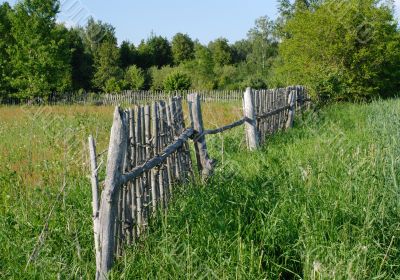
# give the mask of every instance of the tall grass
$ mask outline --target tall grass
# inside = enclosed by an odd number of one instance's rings
[[[54,106],[56,107],[0,107],[0,279],[54,279],[59,277],[69,279],[83,278],[93,279],[95,271],[92,232],[90,182],[88,178],[88,154],[86,143],[89,134],[93,134],[97,141],[97,149],[100,154],[107,148],[112,120],[113,107]],[[228,123],[240,117],[240,107],[236,104],[209,104],[204,108],[207,126],[212,127]],[[105,153],[99,161],[105,161]],[[103,180],[105,174],[101,174]],[[36,253],[32,255],[36,248]]]
[[[156,223],[146,240],[135,247],[122,259],[114,270],[113,278],[136,279],[356,279],[397,279],[400,274],[399,232],[400,228],[399,195],[399,166],[400,146],[399,139],[400,101],[378,101],[368,105],[336,105],[319,113],[310,113],[298,121],[295,129],[272,137],[261,151],[253,153],[245,152],[241,130],[210,140],[211,155],[218,158],[220,165],[214,177],[203,186],[183,187],[165,216]]]
[[[243,129],[239,128],[226,134],[208,138],[210,153],[219,163],[215,175],[206,184],[180,187],[168,209],[168,214],[154,221],[147,238],[132,248],[116,264],[111,278],[140,279],[299,279],[396,279],[400,276],[399,229],[399,123],[400,101],[392,100],[363,105],[339,104],[317,113],[310,113],[297,120],[294,130],[276,135],[258,152],[246,152]],[[92,233],[90,185],[84,144],[89,133],[96,135],[99,153],[107,147],[113,108],[60,107],[46,108],[47,114],[37,114],[36,109],[0,108],[0,279],[92,279],[94,275],[94,255]],[[207,128],[226,124],[241,117],[239,104],[219,106],[209,104],[203,108]],[[37,246],[38,239],[52,206],[55,207],[42,243]],[[27,267],[26,265],[35,247],[41,248]],[[66,189],[56,201],[65,182]]]

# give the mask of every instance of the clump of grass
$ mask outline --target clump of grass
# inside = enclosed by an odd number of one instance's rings
[[[298,120],[295,129],[272,137],[261,151],[253,153],[244,152],[242,131],[238,130],[227,135],[209,140],[210,153],[220,161],[216,174],[206,185],[181,188],[170,207],[168,214],[156,222],[146,240],[130,250],[114,269],[113,278],[136,279],[197,279],[201,278],[226,279],[395,279],[400,272],[399,232],[400,228],[399,195],[399,137],[400,101],[392,100],[362,105],[341,104],[333,106],[318,113],[309,113]]]

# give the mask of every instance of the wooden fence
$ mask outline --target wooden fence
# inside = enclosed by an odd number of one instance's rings
[[[134,243],[144,234],[148,226],[149,219],[155,215],[157,208],[166,209],[176,184],[184,184],[194,179],[193,165],[190,154],[189,139],[193,141],[198,174],[204,179],[210,176],[216,162],[209,157],[205,135],[217,134],[241,125],[245,124],[248,148],[252,150],[257,149],[265,136],[292,126],[296,108],[301,109],[308,100],[304,87],[291,87],[283,89],[254,91],[248,88],[243,96],[243,118],[229,125],[211,130],[204,130],[201,108],[201,96],[195,93],[187,96],[191,124],[186,129],[182,108],[182,97],[170,98],[168,102],[161,101],[155,102],[150,106],[140,106],[124,111],[116,106],[111,132],[104,187],[99,199],[98,170],[94,137],[89,137],[92,179],[94,236],[96,253],[96,279],[106,279],[115,258],[121,255],[125,245]]]
[[[111,105],[116,106],[123,104],[125,105],[134,104],[143,104],[155,101],[163,100],[167,100],[172,97],[177,96],[181,96],[183,100],[187,100],[187,96],[194,93],[198,93],[202,102],[229,102],[242,101],[242,90],[202,90],[200,91],[188,90],[182,91],[125,91],[118,93],[107,94],[91,93],[77,93],[73,92],[67,93],[54,93],[47,99],[40,98],[23,100],[19,100],[11,98],[0,98],[0,104],[9,105],[20,105],[24,104],[29,105],[70,105],[74,104],[89,105],[102,105],[107,106]]]

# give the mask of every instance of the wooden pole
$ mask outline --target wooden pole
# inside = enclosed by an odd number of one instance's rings
[[[125,123],[124,123],[122,113],[119,107],[115,108],[113,124],[111,130],[110,143],[108,153],[105,184],[105,187],[102,193],[100,212],[100,229],[101,251],[101,262],[99,279],[103,280],[107,279],[107,275],[111,268],[114,260],[115,244],[115,226],[117,214],[119,189],[121,185],[121,178],[123,169],[124,157],[127,144]]]
[[[188,103],[190,116],[192,124],[191,123],[192,127],[197,135],[201,136],[195,139],[195,150],[199,173],[200,173],[203,179],[205,179],[211,175],[214,163],[214,161],[210,159],[208,154],[205,136],[202,134],[204,130],[202,116],[200,99],[199,95],[196,93],[188,96]]]
[[[246,132],[247,145],[249,150],[254,150],[258,148],[259,146],[259,141],[257,133],[256,124],[256,120],[254,104],[254,96],[251,88],[247,88],[244,95],[243,104],[244,116],[246,120],[245,126]]]
[[[101,262],[100,239],[100,235],[99,228],[100,230],[99,217],[99,210],[100,206],[99,197],[98,177],[96,149],[94,138],[91,135],[88,140],[89,144],[90,159],[91,169],[91,174],[92,196],[93,224],[94,230],[95,254],[96,254],[96,279],[99,279]]]
[[[292,128],[293,127],[295,112],[295,99],[296,93],[293,89],[293,91],[291,91],[288,98],[288,102],[289,106],[290,106],[288,115],[288,119],[286,123],[286,129]]]
[[[152,108],[152,136],[153,156],[157,155],[158,153],[158,124],[159,120],[158,115],[158,103],[154,102],[153,101]],[[154,168],[151,171],[151,183],[152,205],[152,214],[154,214],[156,210],[157,204],[157,182],[156,178],[159,176],[157,176],[157,172]]]

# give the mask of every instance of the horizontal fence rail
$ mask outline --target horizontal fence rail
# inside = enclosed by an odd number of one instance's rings
[[[121,256],[126,245],[136,242],[145,234],[151,218],[157,213],[157,208],[166,209],[173,192],[174,185],[187,183],[195,179],[189,145],[191,139],[193,143],[199,178],[205,180],[210,176],[216,163],[208,154],[206,139],[206,135],[217,134],[244,125],[248,149],[255,150],[264,143],[267,136],[293,126],[295,111],[300,112],[309,106],[309,99],[304,88],[299,86],[273,90],[257,90],[247,89],[243,97],[243,118],[223,127],[209,130],[204,129],[201,108],[201,96],[195,92],[186,96],[191,125],[185,128],[182,106],[182,97],[170,97],[168,102],[162,101],[154,102],[150,105],[140,106],[124,111],[116,106],[110,139],[104,188],[100,196],[95,142],[93,137],[89,136],[89,148],[92,173],[91,175],[94,237],[96,254],[96,279],[106,279],[116,257]]]

